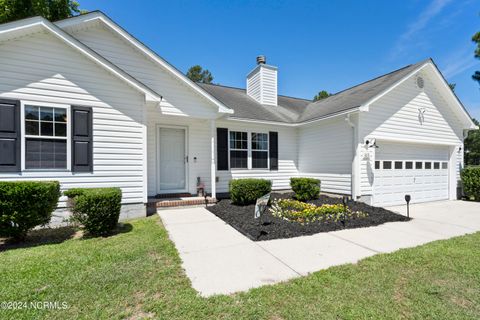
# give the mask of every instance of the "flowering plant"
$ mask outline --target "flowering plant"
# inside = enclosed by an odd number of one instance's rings
[[[325,204],[320,206],[291,199],[274,199],[270,209],[271,215],[290,221],[298,222],[304,224],[316,221],[331,222],[335,222],[367,217],[369,214],[358,211],[353,211],[347,207],[345,207],[341,204]]]

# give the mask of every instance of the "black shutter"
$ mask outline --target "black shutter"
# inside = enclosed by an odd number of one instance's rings
[[[269,144],[270,164],[270,170],[278,170],[278,132],[269,132]]]
[[[21,155],[20,110],[20,105],[19,101],[13,100],[0,99],[0,172],[18,172],[21,170],[20,163]]]
[[[228,165],[228,129],[226,128],[217,128],[217,170],[228,170],[229,166]]]
[[[93,143],[92,113],[92,108],[76,106],[72,106],[72,172],[93,172]]]

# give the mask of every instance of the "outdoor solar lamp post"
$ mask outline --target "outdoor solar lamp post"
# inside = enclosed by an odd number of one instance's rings
[[[411,196],[407,194],[406,196],[405,194],[405,200],[407,204],[407,216],[409,219],[409,205],[411,198]]]

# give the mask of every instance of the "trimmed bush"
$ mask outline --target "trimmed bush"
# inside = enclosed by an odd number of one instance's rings
[[[469,199],[473,199],[480,202],[480,167],[467,167],[461,171],[461,176],[463,188],[465,194]]]
[[[272,182],[270,180],[260,179],[255,179],[238,179],[230,180],[229,185],[229,190],[231,199],[234,204],[241,205],[245,205],[254,204],[257,199],[271,191]]]
[[[22,182],[0,182],[0,236],[5,237],[12,237],[17,240],[23,240],[29,230],[37,226],[46,224],[50,221],[52,213],[57,206],[58,200],[60,196],[60,185],[58,181],[45,182],[26,181]]]
[[[320,191],[320,185],[321,183],[319,179],[301,177],[299,178],[290,178],[290,185],[296,196],[294,196],[297,200],[304,201],[316,199],[318,198]]]
[[[72,220],[80,223],[89,234],[97,236],[107,235],[116,228],[119,218],[121,207],[122,191],[118,188],[99,188],[85,189],[75,188],[63,193],[70,198],[72,203]]]

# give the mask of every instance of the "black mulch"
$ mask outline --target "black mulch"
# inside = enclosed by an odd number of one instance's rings
[[[267,208],[266,212],[259,218],[254,220],[254,215],[255,205],[241,206],[233,205],[230,199],[226,199],[218,202],[216,205],[208,207],[208,210],[254,241],[258,241],[293,237],[337,230],[375,226],[388,222],[399,221],[408,221],[411,219],[380,207],[374,207],[361,202],[350,201],[347,206],[354,211],[360,211],[368,213],[368,217],[364,218],[349,220],[344,224],[341,222],[321,222],[317,221],[304,225],[296,222],[292,222],[272,216]],[[321,195],[318,200],[308,201],[317,205],[328,204],[341,204],[343,199]],[[291,198],[293,193],[272,193],[271,199]]]

